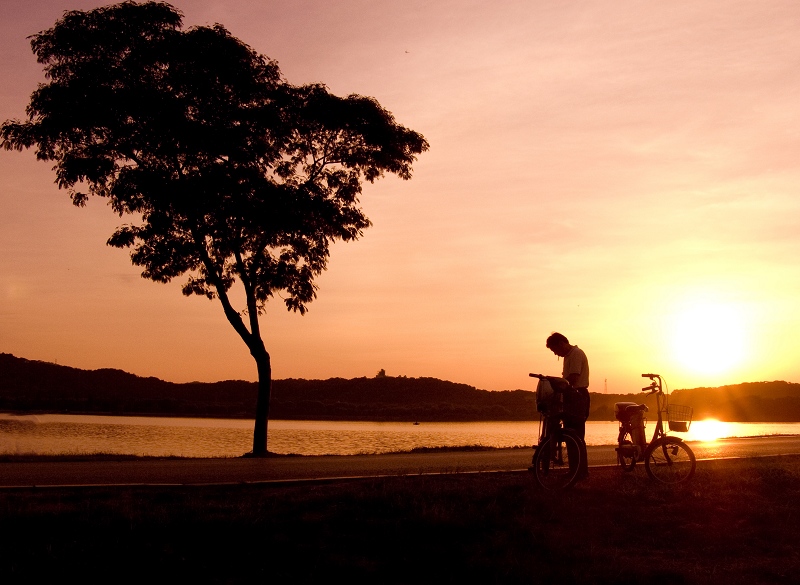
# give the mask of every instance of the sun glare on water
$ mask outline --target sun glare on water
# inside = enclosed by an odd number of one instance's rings
[[[707,420],[693,422],[690,429],[691,437],[686,437],[691,440],[709,442],[728,436],[728,429],[729,425],[723,422],[713,419],[705,419]]]
[[[708,375],[723,374],[738,366],[747,355],[747,339],[743,314],[733,305],[709,302],[689,305],[678,311],[672,324],[672,343],[673,353],[679,364],[689,372]]]

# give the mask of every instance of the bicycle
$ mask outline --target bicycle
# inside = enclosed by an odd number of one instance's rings
[[[687,432],[691,423],[692,407],[669,404],[668,395],[663,392],[662,379],[658,374],[641,374],[651,380],[651,384],[641,390],[649,396],[655,394],[657,405],[657,421],[652,439],[648,444],[645,435],[645,420],[644,413],[649,410],[646,405],[630,402],[620,402],[615,404],[615,416],[620,423],[617,452],[618,464],[626,471],[632,471],[637,462],[643,460],[648,477],[665,484],[675,484],[687,481],[694,475],[696,467],[696,459],[692,450],[681,438],[668,435],[664,428],[663,414],[666,413],[669,430],[677,432]]]
[[[537,409],[540,414],[539,441],[534,447],[534,453],[530,470],[533,471],[538,484],[543,488],[549,490],[562,490],[573,486],[579,479],[582,460],[586,453],[584,441],[576,432],[564,426],[562,416],[569,411],[570,404],[565,404],[564,397],[569,385],[563,378],[551,377],[532,373],[528,375],[539,379],[536,393]]]

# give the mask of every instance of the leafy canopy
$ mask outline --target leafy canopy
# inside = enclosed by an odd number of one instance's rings
[[[396,123],[392,115],[371,98],[355,95],[343,98],[330,94],[324,85],[293,86],[282,78],[277,63],[253,51],[220,25],[182,29],[182,14],[169,4],[126,2],[89,11],[68,11],[54,27],[33,36],[31,45],[48,78],[32,95],[25,121],[9,120],[0,127],[0,138],[6,150],[35,147],[38,159],[53,161],[59,187],[67,189],[75,205],[84,205],[90,195],[105,197],[120,216],[134,216],[136,222],[120,226],[107,242],[113,246],[131,249],[131,258],[146,278],[162,282],[187,274],[183,292],[221,298],[229,319],[235,316],[226,293],[237,279],[244,285],[254,334],[258,315],[276,291],[284,291],[287,308],[303,312],[316,293],[313,278],[325,269],[332,241],[357,239],[370,224],[358,204],[363,184],[390,172],[408,180],[415,157],[429,147],[423,136]]]

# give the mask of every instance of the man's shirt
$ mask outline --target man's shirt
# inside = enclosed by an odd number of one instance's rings
[[[588,360],[584,352],[578,346],[572,346],[572,350],[563,358],[563,368],[562,377],[567,378],[572,374],[578,374],[578,378],[574,385],[577,388],[588,388],[589,384],[589,369]]]

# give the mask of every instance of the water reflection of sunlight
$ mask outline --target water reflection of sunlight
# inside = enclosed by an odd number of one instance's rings
[[[691,424],[690,435],[687,439],[698,441],[715,441],[720,438],[730,436],[728,423],[723,422],[713,419],[708,419],[701,421],[696,421]]]

